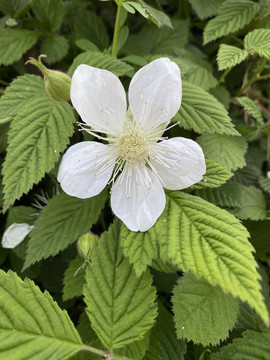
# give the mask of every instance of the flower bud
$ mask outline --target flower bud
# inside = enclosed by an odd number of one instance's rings
[[[82,235],[79,239],[77,245],[78,249],[78,253],[86,260],[90,261],[90,258],[93,250],[96,246],[98,242],[98,236],[94,234],[89,232],[89,233]]]
[[[37,60],[33,58],[26,62],[26,64],[30,63],[38,67],[41,72],[43,73],[44,77],[44,81],[45,89],[49,97],[54,101],[58,103],[68,102],[70,95],[71,77],[61,71],[51,70],[45,67],[40,59],[46,55],[40,55]]]

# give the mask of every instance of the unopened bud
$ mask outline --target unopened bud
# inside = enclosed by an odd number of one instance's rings
[[[45,57],[45,55],[40,55],[37,60],[31,57],[26,63],[26,64],[30,63],[38,67],[41,72],[43,73],[44,77],[44,81],[45,89],[49,97],[54,101],[58,103],[68,102],[70,95],[71,77],[60,71],[55,70],[51,70],[45,67],[41,60],[42,57]]]
[[[93,250],[96,246],[98,242],[98,236],[92,233],[88,233],[83,235],[79,238],[77,245],[79,254],[86,260],[90,261],[91,255]]]

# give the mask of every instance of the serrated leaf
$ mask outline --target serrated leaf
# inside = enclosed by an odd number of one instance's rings
[[[270,352],[270,331],[258,332],[248,330],[242,334],[243,338],[234,339],[232,343],[226,346],[221,348],[219,352],[212,354],[210,358],[212,360],[242,360],[246,359],[259,360],[268,359]]]
[[[37,213],[37,209],[33,209],[35,208],[28,206],[24,206],[20,205],[22,206],[15,206],[13,207],[9,210],[6,222],[6,228],[13,224],[14,223],[27,223],[31,225],[35,222]]]
[[[103,193],[89,199],[81,199],[62,194],[54,196],[42,210],[33,230],[29,241],[24,269],[25,269],[35,262],[53,255],[66,248],[69,244],[73,242],[83,233],[90,229],[97,220],[104,205],[107,197],[106,191],[101,192]]]
[[[246,97],[238,97],[237,99],[240,104],[241,105],[243,106],[245,110],[257,120],[258,124],[263,125],[264,123],[264,121],[262,115],[260,111],[256,105],[250,98]]]
[[[23,8],[31,3],[31,0],[0,0],[0,11],[4,13],[3,14],[12,16],[13,17],[15,16],[17,12],[21,11]]]
[[[218,9],[218,16],[208,22],[204,30],[204,45],[216,39],[229,34],[235,32],[251,22],[252,20],[260,10],[260,5],[252,1],[248,0],[226,0]]]
[[[206,159],[206,172],[203,176],[203,179],[199,182],[193,185],[188,189],[190,190],[199,189],[212,188],[216,188],[223,184],[232,177],[233,174],[217,163],[215,161]]]
[[[12,117],[18,114],[22,111],[24,107],[28,107],[29,100],[33,100],[36,98],[43,100],[43,98],[48,99],[44,87],[43,82],[41,77],[33,75],[26,74],[15,79],[6,89],[3,96],[0,99],[0,110],[1,118]]]
[[[203,67],[199,66],[195,66],[194,68],[191,68],[185,76],[184,79],[191,84],[195,85],[203,89],[204,90],[208,90],[217,86],[218,85],[218,81],[217,80],[209,70]]]
[[[240,63],[245,60],[249,53],[245,50],[240,49],[234,46],[223,44],[221,44],[218,52],[217,59],[219,70],[224,70],[228,68],[232,67]]]
[[[177,118],[180,122],[180,126],[181,126],[188,130],[192,129],[200,134],[204,133],[215,134],[240,135],[235,129],[223,105],[218,102],[215,97],[205,91],[199,87],[183,81],[182,98],[182,103]]]
[[[197,279],[194,275],[186,273],[179,281],[177,285],[174,289],[174,294],[172,300],[173,303],[174,319],[177,334],[179,338],[185,338],[189,341],[191,340],[195,343],[200,343],[205,346],[210,344],[214,345],[219,344],[221,340],[225,340],[229,335],[229,331],[232,330],[237,319],[238,307],[238,301],[233,296],[226,294],[218,287],[213,287],[203,279]]]
[[[38,40],[38,33],[33,31],[22,29],[14,29],[6,28],[0,30],[0,65],[10,65],[16,61],[20,60],[24,53],[34,46]]]
[[[63,21],[64,15],[64,10],[63,1],[61,0],[46,1],[42,0],[33,0],[32,8],[34,12],[36,17],[39,21],[41,25],[42,28],[46,31],[53,32],[51,33],[55,32],[60,28]]]
[[[222,103],[226,110],[229,110],[230,104],[230,94],[229,92],[224,86],[220,85],[216,87],[209,90],[210,93],[221,103]]]
[[[164,306],[163,304],[159,302],[159,314],[157,323],[158,325],[158,330],[161,344],[162,352],[162,360],[184,360],[184,355],[186,352],[186,344],[182,339],[177,339],[175,331],[175,327],[173,322],[172,315]]]
[[[69,76],[73,74],[73,73],[80,64],[84,64],[99,68],[108,70],[115,74],[116,76],[120,76],[125,75],[129,72],[133,70],[133,67],[122,61],[115,58],[110,55],[105,55],[101,53],[97,53],[88,51],[83,53],[82,53],[75,58],[73,62],[68,71]]]
[[[84,288],[85,301],[87,305],[86,311],[93,327],[99,338],[106,347],[114,349],[119,348],[141,339],[154,324],[154,320],[156,316],[155,291],[151,285],[152,279],[150,274],[147,270],[141,277],[137,278],[135,273],[127,259],[125,259],[119,243],[120,231],[120,223],[117,221],[110,227],[108,232],[103,233],[97,246],[93,252],[91,260],[92,266],[87,267],[86,272],[86,278],[87,284]]]
[[[202,20],[217,14],[218,10],[218,9],[224,1],[225,0],[204,0],[203,2],[200,0],[188,0],[192,7],[195,11],[198,17]]]
[[[181,192],[168,192],[165,210],[154,226],[159,235],[158,239],[160,244],[160,255],[163,261],[170,260],[185,272],[191,271],[197,277],[206,279],[212,286],[219,285],[224,292],[230,292],[233,296],[237,296],[243,301],[247,301],[257,312],[267,325],[269,321],[269,316],[260,291],[259,275],[256,269],[257,265],[252,255],[253,248],[248,239],[249,235],[247,231],[236,218],[226,211],[215,206],[198,197]]]
[[[150,334],[149,341],[149,345],[144,357],[143,356],[143,360],[162,360],[161,355],[161,347],[157,326],[155,325],[152,329]]]
[[[143,8],[144,8],[148,15],[150,20],[156,25],[159,27],[164,26],[164,25],[169,27],[172,28],[173,28],[172,24],[169,17],[163,12],[156,9],[146,3],[142,0],[135,0],[140,4],[141,4]]]
[[[247,148],[247,143],[243,137],[237,137],[221,135],[210,135],[206,134],[201,136],[196,140],[201,146],[203,150],[204,154],[207,158],[215,161],[220,164],[226,169],[230,171],[235,169],[244,167],[246,163],[245,159],[245,155]]]
[[[147,333],[146,336],[142,339],[138,341],[133,342],[130,344],[121,349],[117,350],[117,355],[125,356],[129,359],[136,360],[140,360],[144,359],[144,356],[149,345],[149,337]]]
[[[74,354],[83,348],[81,340],[66,311],[61,310],[52,298],[48,292],[42,293],[38,287],[29,279],[21,280],[16,273],[10,271],[6,273],[0,270],[0,335],[0,347],[1,357],[11,360],[23,359],[33,359],[45,360],[55,358],[62,360],[67,359]]]
[[[40,51],[43,54],[47,55],[47,56],[44,60],[46,63],[51,64],[61,60],[61,59],[65,57],[68,51],[69,45],[68,41],[64,36],[60,35],[52,35],[45,37],[45,38],[42,43]]]
[[[205,200],[219,206],[230,207],[234,207],[238,208],[244,206],[244,194],[245,188],[240,184],[231,182],[223,185],[216,189],[203,189],[195,191],[195,195],[199,196]]]
[[[65,272],[64,280],[63,295],[63,301],[66,301],[75,297],[80,296],[83,294],[83,286],[85,282],[85,268],[82,267],[84,263],[84,259],[81,256],[77,255],[77,257],[70,262],[68,267]]]
[[[77,46],[83,50],[84,51],[99,52],[99,50],[95,44],[88,40],[84,39],[80,39],[75,42]]]
[[[264,191],[270,193],[270,179],[266,177],[262,176],[260,176],[259,179],[259,184]]]
[[[5,198],[4,207],[5,210],[24,194],[28,192],[34,184],[40,181],[45,174],[52,169],[60,154],[66,147],[73,132],[73,124],[75,119],[72,107],[68,104],[58,104],[53,102],[47,97],[33,99],[15,117],[12,122],[8,137],[8,142],[7,155],[3,167],[4,200]]]
[[[248,186],[244,187],[244,203],[242,208],[236,209],[231,210],[231,211],[234,215],[240,219],[262,220],[266,218],[266,201],[264,196],[261,190],[253,186],[247,187]]]
[[[270,29],[256,29],[246,35],[244,39],[244,46],[247,51],[257,53],[259,56],[264,57],[269,60],[270,60],[270,45],[269,41],[270,35]]]

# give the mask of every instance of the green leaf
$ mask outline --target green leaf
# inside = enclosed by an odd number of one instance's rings
[[[205,1],[197,0],[188,0],[194,10],[199,18],[202,20],[217,14],[218,10],[218,9],[224,1],[225,0],[203,0]]]
[[[270,350],[270,331],[268,330],[263,332],[245,331],[242,338],[234,339],[232,343],[226,346],[221,348],[219,352],[212,354],[210,358],[212,360],[242,360],[246,359],[255,360],[265,360],[269,358]]]
[[[135,271],[138,277],[145,271],[148,265],[151,265],[154,258],[158,258],[158,250],[157,235],[155,230],[150,229],[146,232],[134,232],[129,230],[126,226],[122,225],[120,234],[120,238],[121,244],[123,248],[124,255],[128,257],[131,264],[133,264]]]
[[[216,188],[223,184],[232,177],[233,174],[217,163],[215,161],[206,159],[206,172],[203,177],[203,179],[199,182],[193,185],[188,189],[190,190],[199,189],[212,188]]]
[[[73,242],[83,233],[89,230],[97,220],[104,205],[107,197],[106,190],[100,194],[89,199],[80,199],[63,194],[54,196],[42,210],[33,230],[29,241],[26,260],[24,266],[25,269],[35,262],[53,255],[66,248],[69,244]]]
[[[252,20],[260,10],[260,5],[252,1],[248,0],[226,0],[218,9],[218,14],[215,18],[210,20],[207,24],[204,30],[204,45],[216,39],[229,34],[235,32],[251,22]]]
[[[248,232],[235,217],[226,211],[215,206],[198,197],[182,192],[168,192],[165,210],[154,226],[159,235],[158,240],[160,244],[160,255],[164,262],[170,260],[185,272],[191,271],[197,277],[206,279],[212,286],[219,285],[224,292],[230,292],[233,296],[237,296],[243,301],[247,301],[257,312],[267,325],[269,321],[269,316],[260,291],[259,275],[256,269],[257,265],[252,255],[253,248],[248,239]]]
[[[109,46],[109,37],[105,26],[101,17],[100,17],[93,11],[86,11],[84,8],[83,10],[74,15],[75,16],[74,21],[74,31],[76,39],[84,39],[88,40],[92,42],[102,51]],[[75,5],[76,7],[76,2]]]
[[[75,42],[77,46],[83,50],[84,51],[99,52],[99,50],[95,44],[88,40],[84,39],[80,39]]]
[[[99,68],[108,70],[115,74],[116,76],[120,76],[125,75],[129,72],[133,70],[133,67],[122,61],[115,58],[110,55],[105,55],[101,53],[97,53],[88,51],[83,53],[82,53],[75,58],[73,62],[68,71],[68,75],[72,75],[76,69],[80,64],[84,64]]]
[[[237,137],[217,135],[202,135],[196,140],[201,146],[206,157],[213,160],[222,165],[225,169],[229,170],[234,170],[238,168],[244,167],[246,163],[244,155],[245,155],[247,148],[247,143],[243,137]]]
[[[270,236],[269,238],[270,230],[270,221],[268,220],[264,220],[262,221],[245,221],[245,225],[250,234],[251,240],[251,242],[254,247],[256,251],[255,255],[257,259],[258,259],[263,262],[267,262],[270,256]]]
[[[119,355],[127,357],[128,359],[137,360],[141,360],[143,359],[147,349],[149,345],[149,337],[147,333],[146,336],[141,340],[133,342],[125,347],[118,350],[117,351],[117,355]]]
[[[99,338],[106,347],[113,349],[120,348],[133,342],[142,339],[145,334],[154,324],[154,320],[156,316],[155,294],[155,290],[151,285],[152,279],[150,274],[147,270],[141,277],[137,278],[135,273],[132,268],[127,259],[125,259],[119,243],[120,231],[120,225],[117,220],[109,229],[109,231],[102,234],[98,245],[93,252],[91,260],[92,266],[87,267],[86,272],[86,278],[87,284],[84,288],[85,301],[87,305],[86,311],[93,327]]]
[[[3,14],[12,16],[13,17],[24,8],[31,3],[31,0],[0,0],[0,11],[4,13]]]
[[[209,92],[221,103],[222,103],[226,110],[229,110],[230,104],[230,94],[229,92],[224,86],[220,85],[216,87],[211,89],[210,90]]]
[[[185,81],[189,82],[191,84],[196,85],[204,90],[208,90],[217,86],[218,85],[218,81],[217,80],[213,75],[207,68],[200,66],[196,66],[192,67],[184,77]]]
[[[259,179],[259,184],[262,189],[266,192],[270,193],[270,179],[268,177],[260,176]]]
[[[7,274],[0,269],[0,352],[3,359],[15,360],[20,359],[34,359],[45,360],[55,358],[61,360],[68,359],[70,356],[83,349],[83,346],[79,335],[69,317],[66,311],[61,310],[52,298],[48,292],[42,293],[38,287],[29,279],[21,280],[16,273],[9,271]]]
[[[266,201],[264,196],[261,190],[253,186],[247,187],[248,186],[244,187],[244,203],[242,208],[230,210],[236,216],[241,219],[262,220],[266,218]]]
[[[170,18],[163,12],[156,9],[146,3],[142,0],[135,0],[139,3],[139,5],[140,3],[147,13],[147,14],[152,22],[159,27],[166,26],[170,27],[168,28],[173,28]]]
[[[6,224],[6,228],[13,224],[14,223],[27,223],[31,225],[35,222],[37,213],[37,209],[32,208],[34,207],[26,206],[13,206],[8,212],[8,214]]]
[[[84,260],[81,256],[77,255],[77,257],[70,262],[68,267],[65,272],[64,280],[63,297],[63,301],[66,301],[75,297],[80,296],[83,294],[83,286],[85,282],[85,268],[82,268],[82,266],[84,264]],[[80,266],[81,268],[80,270],[79,271]]]
[[[12,81],[11,85],[7,87],[3,95],[0,99],[0,110],[1,118],[3,118],[17,115],[22,111],[24,107],[27,108],[30,100],[39,99],[42,103],[43,98],[47,99],[47,97],[41,77],[33,75],[26,74],[26,75],[21,76]]]
[[[177,334],[179,338],[185,338],[189,341],[191,340],[195,343],[200,343],[205,346],[219,344],[220,340],[225,340],[229,335],[229,331],[232,330],[237,319],[238,307],[238,301],[230,295],[225,293],[218,287],[213,287],[203,279],[198,279],[191,274],[186,273],[179,281],[177,285],[174,289],[174,294],[172,300],[173,304],[174,318]]]
[[[61,26],[63,21],[64,15],[64,8],[62,0],[47,1],[41,0],[33,0],[32,8],[34,12],[36,17],[39,21],[43,30],[51,32],[56,32]]]
[[[205,200],[212,203],[216,205],[227,207],[242,207],[244,203],[244,192],[245,188],[240,184],[231,182],[223,185],[216,189],[203,189],[195,191],[195,195],[199,196]]]
[[[47,97],[35,98],[26,105],[12,121],[10,130],[8,136],[8,142],[7,155],[3,167],[4,200],[5,198],[4,208],[5,210],[24,194],[28,192],[34,184],[39,182],[46,173],[52,169],[60,154],[66,147],[73,132],[73,123],[75,119],[72,107],[68,104],[58,104],[53,102]]]
[[[180,125],[189,130],[192,129],[198,133],[220,134],[233,135],[240,135],[235,129],[223,105],[218,102],[215,97],[205,91],[199,87],[183,81],[182,98],[182,103],[176,119],[180,121]]]
[[[251,116],[256,119],[259,125],[263,125],[264,123],[264,121],[262,115],[260,111],[256,105],[250,98],[246,97],[238,97],[237,100]]]
[[[61,59],[65,57],[68,51],[69,45],[68,41],[67,40],[64,36],[58,35],[51,35],[46,37],[43,41],[40,49],[41,53],[46,55],[48,56],[44,59],[46,63],[51,64],[61,60]]]
[[[224,70],[228,68],[233,67],[238,64],[245,60],[249,53],[245,50],[240,49],[234,46],[227,45],[225,44],[221,44],[218,52],[217,59],[219,70]]]
[[[32,31],[21,29],[14,29],[6,28],[0,30],[0,65],[10,65],[16,61],[20,60],[22,58],[23,54],[27,52],[31,48],[35,45],[38,40],[38,33]]]
[[[269,60],[270,60],[270,46],[269,42],[270,34],[270,29],[256,29],[246,35],[244,39],[244,46],[247,51],[257,53],[259,56],[264,57]]]
[[[159,302],[159,314],[157,323],[158,325],[158,330],[161,344],[162,352],[162,360],[184,360],[184,355],[186,352],[186,343],[182,340],[177,339],[175,331],[175,327],[173,322],[172,315],[164,306],[163,304]]]

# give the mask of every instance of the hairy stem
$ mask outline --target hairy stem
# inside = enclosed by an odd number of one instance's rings
[[[114,30],[112,46],[111,54],[112,56],[116,56],[116,49],[119,32],[120,24],[120,19],[121,9],[123,1],[124,0],[118,0],[117,5],[117,11],[115,23]]]

